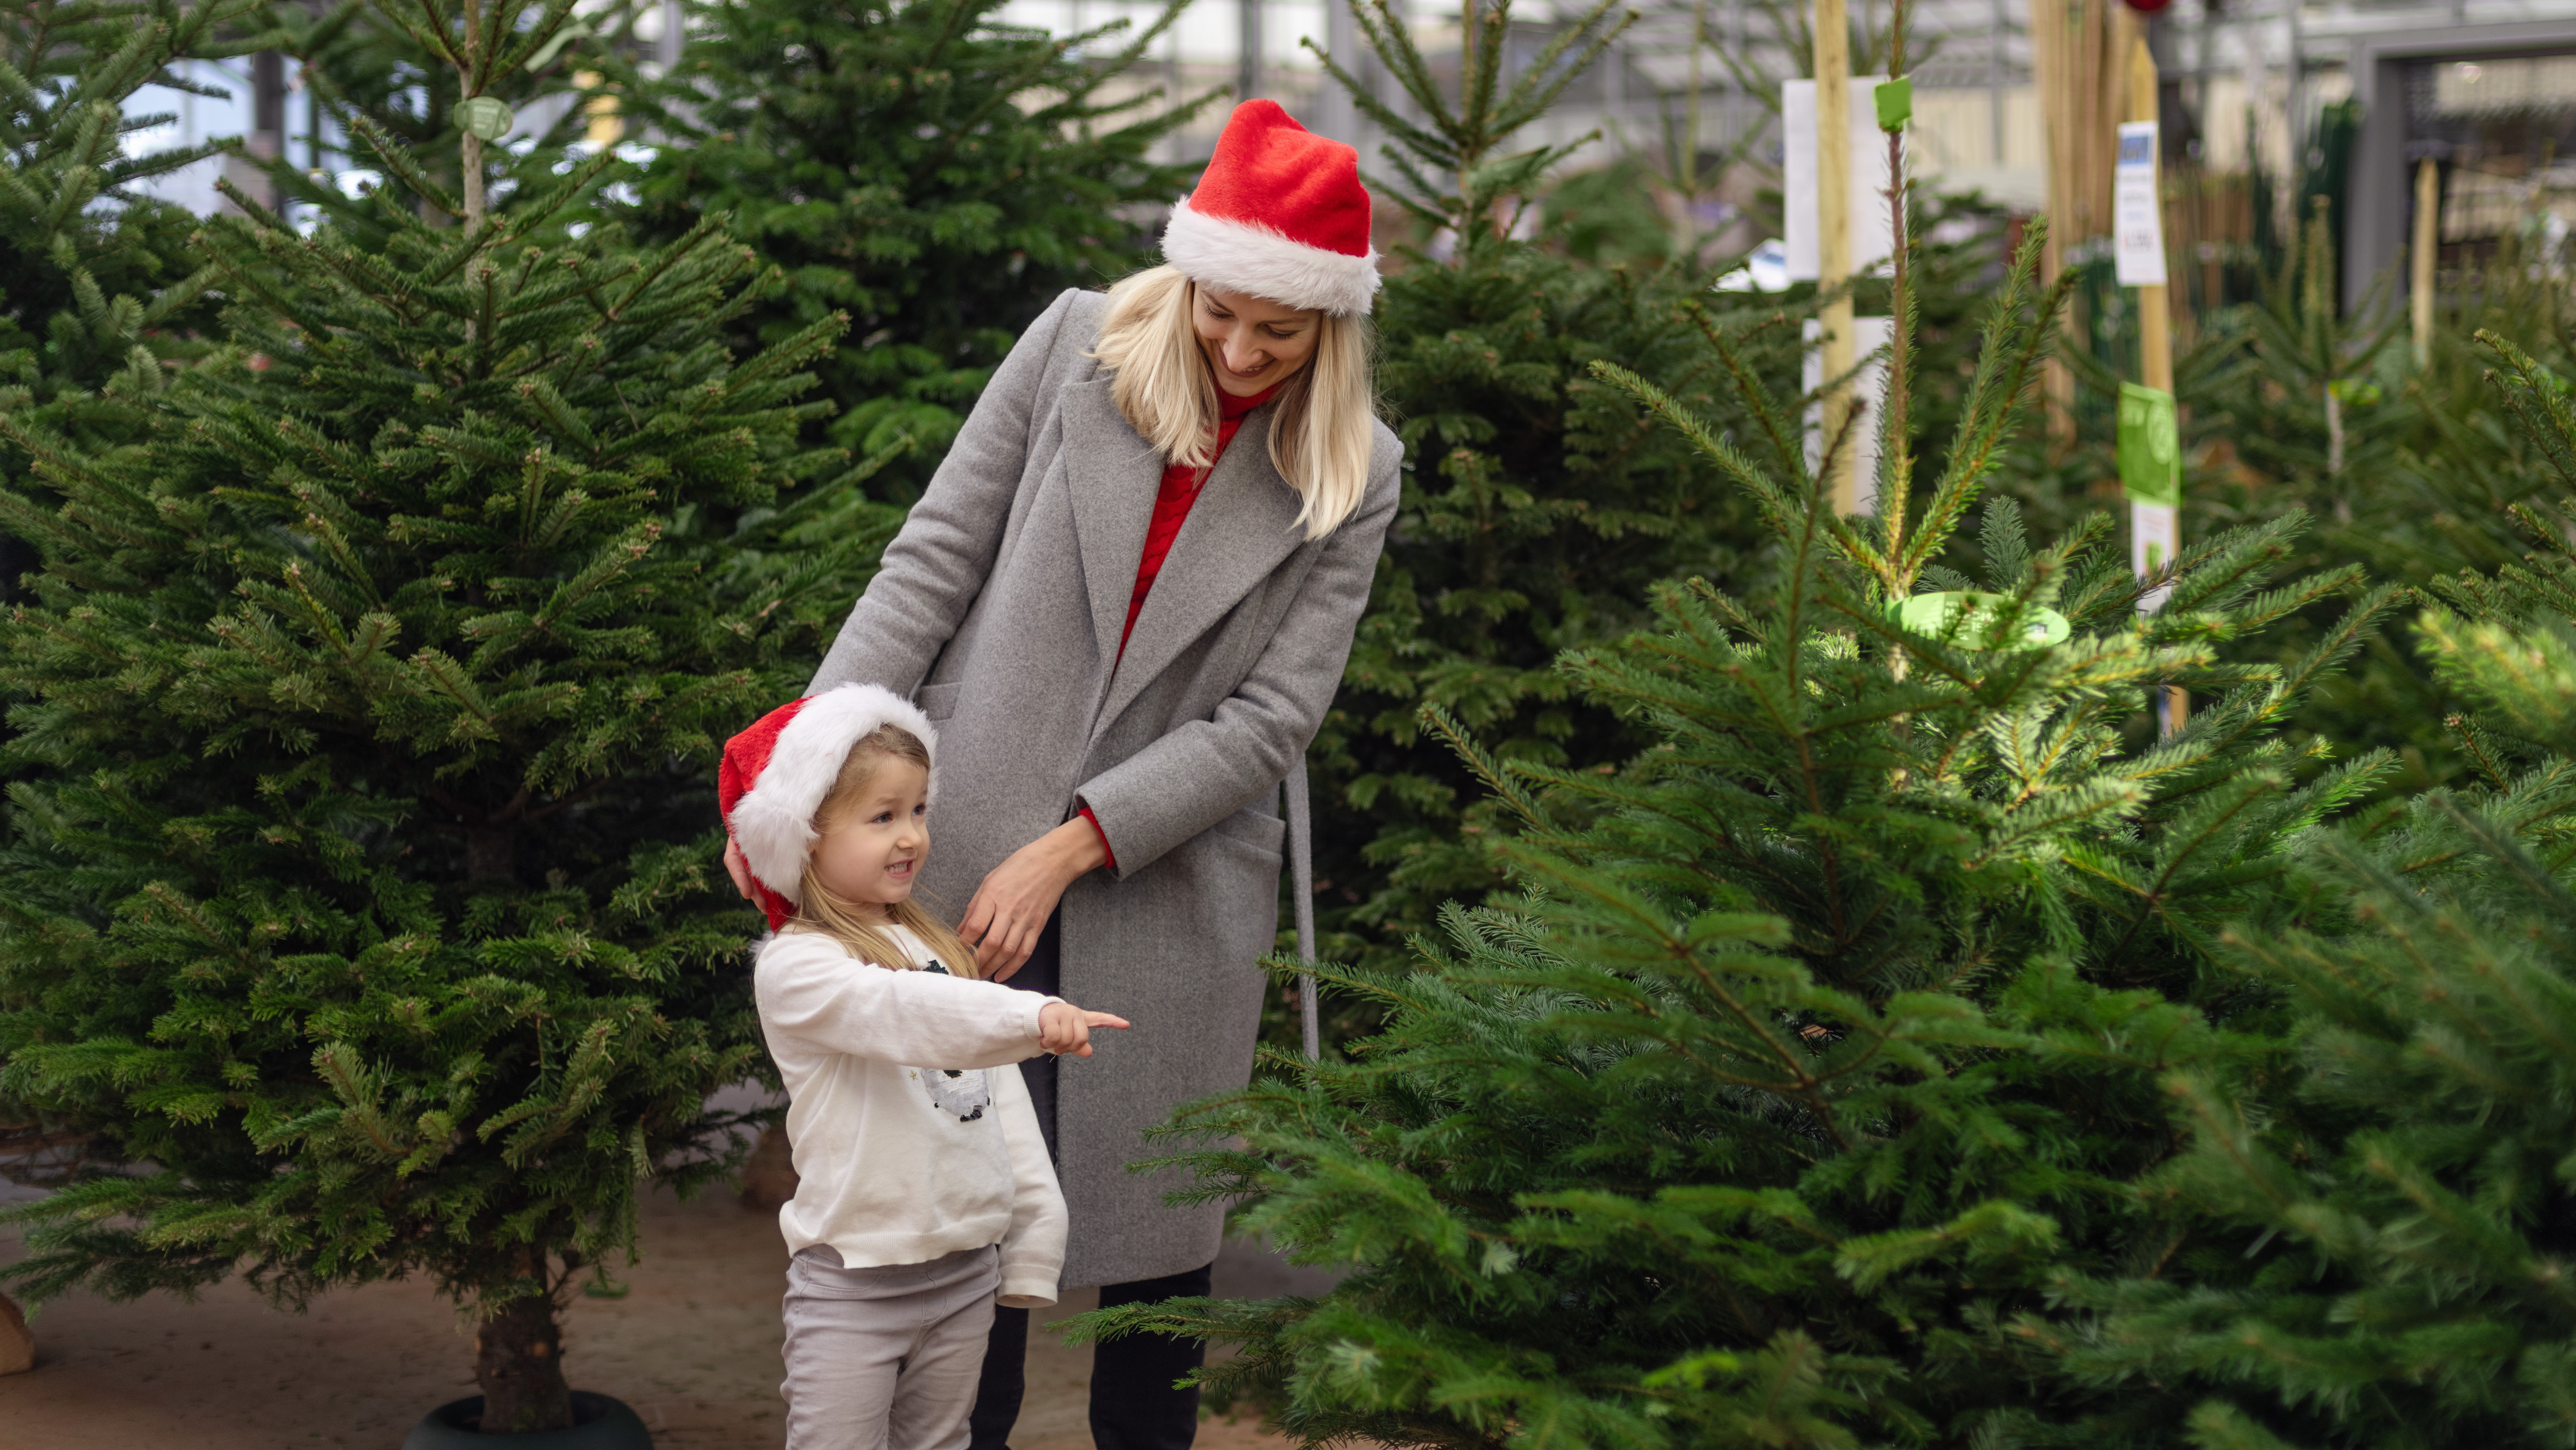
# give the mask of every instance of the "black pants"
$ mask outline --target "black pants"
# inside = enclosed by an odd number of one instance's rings
[[[1096,1345],[1089,1394],[1089,1421],[1097,1450],[1189,1450],[1195,1437],[1199,1398],[1197,1388],[1174,1389],[1174,1382],[1201,1367],[1205,1343],[1159,1335],[1133,1335]],[[1029,1310],[997,1307],[970,1421],[969,1450],[1004,1450],[1024,1397]],[[1209,1294],[1212,1265],[1166,1277],[1104,1287],[1099,1294],[1103,1308]],[[1061,915],[1051,918],[1030,958],[1005,985],[1052,995],[1059,989]],[[1023,1074],[1050,1156],[1056,1156],[1056,1059],[1044,1056],[1022,1063]]]

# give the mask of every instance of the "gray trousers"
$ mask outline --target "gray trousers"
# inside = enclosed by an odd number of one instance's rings
[[[925,1263],[849,1269],[827,1245],[800,1250],[790,1263],[783,1309],[787,1450],[962,1450],[968,1443],[968,1414],[974,1402],[1000,1281],[998,1245],[959,1251]]]

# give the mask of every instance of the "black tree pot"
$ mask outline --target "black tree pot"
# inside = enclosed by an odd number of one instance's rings
[[[569,1429],[510,1435],[486,1435],[478,1429],[484,1400],[478,1395],[443,1405],[424,1417],[403,1442],[403,1450],[651,1450],[653,1442],[646,1426],[628,1405],[605,1395],[576,1391],[571,1394],[576,1425]]]

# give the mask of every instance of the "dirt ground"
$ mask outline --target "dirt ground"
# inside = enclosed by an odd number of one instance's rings
[[[226,1283],[187,1303],[163,1294],[120,1306],[82,1295],[51,1303],[32,1323],[39,1347],[34,1370],[0,1379],[0,1444],[11,1450],[267,1450],[310,1445],[393,1450],[429,1407],[474,1393],[467,1336],[452,1309],[422,1283],[380,1285],[329,1295],[301,1314],[277,1311],[240,1284]],[[623,1398],[641,1414],[662,1450],[762,1450],[781,1444],[779,1297],[786,1260],[773,1218],[744,1210],[730,1195],[712,1192],[686,1204],[656,1193],[642,1211],[642,1252],[624,1299],[581,1298],[566,1319],[565,1358],[575,1386]],[[1090,1354],[1032,1326],[1027,1403],[1012,1442],[1016,1450],[1088,1450],[1084,1397]],[[1230,1245],[1219,1266],[1216,1292],[1233,1297],[1312,1290],[1312,1280],[1248,1245]],[[1287,1443],[1251,1422],[1203,1422],[1201,1450],[1253,1450]],[[1092,1306],[1090,1294],[1077,1294],[1042,1318],[1061,1318]],[[18,1240],[0,1236],[0,1263],[19,1257]]]

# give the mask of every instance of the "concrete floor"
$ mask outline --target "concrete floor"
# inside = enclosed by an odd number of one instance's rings
[[[0,1379],[0,1444],[11,1450],[266,1450],[309,1445],[395,1450],[412,1424],[431,1406],[474,1393],[467,1333],[452,1309],[424,1283],[378,1285],[331,1294],[300,1314],[275,1310],[240,1283],[224,1283],[188,1303],[163,1294],[120,1306],[82,1295],[51,1303],[32,1323],[39,1347],[34,1370]],[[730,1194],[710,1193],[683,1205],[665,1193],[648,1198],[642,1217],[642,1252],[625,1299],[580,1298],[566,1318],[565,1356],[574,1386],[623,1398],[642,1415],[662,1450],[761,1450],[781,1444],[779,1292],[786,1259],[772,1218],[744,1210]],[[1089,1450],[1084,1406],[1090,1352],[1033,1329],[1026,1403],[1014,1450]],[[1314,1279],[1246,1246],[1231,1245],[1219,1268],[1218,1293],[1243,1296],[1315,1291]],[[1288,1443],[1248,1421],[1203,1423],[1201,1450],[1254,1450]],[[1090,1307],[1091,1295],[1078,1294],[1043,1317],[1060,1318]],[[15,1235],[0,1238],[0,1263],[19,1256]]]

